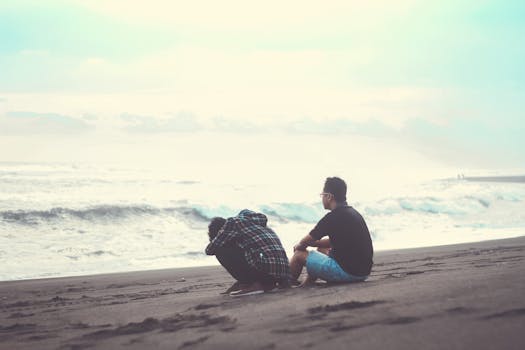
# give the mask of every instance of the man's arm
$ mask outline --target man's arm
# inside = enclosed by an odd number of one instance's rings
[[[223,228],[219,231],[217,235],[208,245],[205,250],[206,255],[215,255],[216,250],[234,239],[238,232],[235,229],[235,218],[229,218]]]
[[[322,238],[328,234],[326,233],[331,231],[331,214],[329,213],[323,217],[309,234],[302,238],[300,242],[294,246],[294,252],[298,250],[305,251],[307,247],[330,248],[330,239],[324,239]]]
[[[314,246],[320,248],[331,248],[330,238],[324,238],[317,241],[316,241]]]
[[[314,238],[309,234],[308,234],[297,244],[294,247],[294,252],[297,250],[306,250],[307,247],[328,248],[331,248],[330,240],[329,238],[325,238],[317,240]]]
[[[307,247],[311,246],[311,247],[315,246],[316,242],[319,242],[309,234],[308,234],[301,239],[299,243],[294,246],[294,252],[298,250],[302,250],[302,251],[306,250]]]

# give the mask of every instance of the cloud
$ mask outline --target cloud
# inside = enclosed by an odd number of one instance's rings
[[[89,132],[94,130],[93,126],[75,118],[63,115],[51,113],[40,113],[24,111],[11,111],[0,117],[0,133],[6,135],[74,135]]]
[[[173,115],[169,115],[166,117],[159,117],[145,116],[130,114],[122,114],[120,117],[122,121],[126,124],[123,128],[125,131],[133,133],[168,133],[193,132],[202,129],[202,125],[198,122],[192,113],[184,112],[180,112]]]
[[[306,134],[329,135],[339,136],[351,134],[374,137],[390,137],[399,132],[399,126],[393,126],[376,119],[371,119],[359,121],[343,118],[324,121],[318,121],[306,118],[291,122],[284,126],[285,131],[295,134]]]
[[[80,0],[81,4],[94,11],[119,19],[141,24],[145,26],[161,23],[166,26],[165,31],[177,39],[171,49],[178,47],[200,46],[236,54],[253,51],[301,52],[316,51],[333,52],[344,57],[345,64],[336,65],[338,77],[332,80],[337,82],[352,81],[361,85],[394,85],[414,83],[425,86],[485,86],[523,84],[524,72],[522,63],[525,53],[519,38],[525,34],[523,23],[518,20],[525,12],[525,7],[517,2],[511,4],[494,1],[485,1],[474,5],[467,1],[445,1],[434,3],[409,0],[392,2],[387,0],[367,2],[336,0],[323,2],[267,1],[257,4],[236,0],[216,2],[198,1],[192,3],[163,0],[156,0],[147,2],[123,0],[108,1],[98,0]],[[300,65],[303,61],[300,56],[295,62]],[[274,62],[278,62],[278,57],[270,58]],[[328,69],[334,65],[325,65]]]
[[[0,117],[0,134],[11,136],[24,143],[28,135],[51,136],[61,136],[60,140],[69,135],[86,135],[82,139],[87,143],[98,144],[103,141],[109,148],[123,140],[135,144],[140,144],[147,139],[152,149],[163,148],[168,140],[180,138],[190,140],[197,131],[200,135],[209,135],[209,140],[216,139],[227,140],[231,137],[235,137],[265,140],[282,140],[284,148],[288,139],[321,140],[352,144],[359,148],[362,139],[379,147],[388,143],[402,146],[427,158],[451,165],[463,167],[474,166],[508,166],[525,163],[525,142],[522,136],[525,132],[525,127],[518,117],[514,124],[470,118],[435,119],[411,118],[398,125],[393,125],[380,119],[366,119],[334,118],[325,120],[312,118],[274,119],[266,121],[245,119],[237,119],[226,116],[203,118],[189,111],[151,115],[121,113],[112,120],[96,114],[83,113],[78,118],[56,113],[41,113],[22,111],[11,111]],[[179,134],[176,138],[171,134]]]
[[[490,89],[494,87],[523,85],[525,52],[519,38],[525,34],[524,25],[502,21],[511,11],[499,3],[488,1],[476,6],[450,3],[422,4],[416,1],[376,1],[364,4],[356,1],[300,2],[285,2],[272,1],[254,5],[239,1],[192,3],[162,0],[152,1],[108,1],[86,0],[75,3],[60,1],[60,6],[37,1],[25,2],[40,7],[11,5],[3,18],[0,6],[0,52],[10,53],[0,63],[6,73],[0,81],[0,90],[51,91],[123,91],[152,90],[193,91],[206,90],[239,93],[248,88],[286,88],[291,93],[299,88],[323,88],[337,90],[348,88],[418,86],[431,87],[483,86]],[[25,53],[43,51],[50,52],[42,57]]]
[[[400,126],[391,126],[379,120],[371,119],[364,121],[354,121],[346,119],[338,119],[323,121],[317,121],[306,118],[274,126],[275,129],[280,129],[295,135],[322,135],[333,138],[342,138],[354,136],[364,136],[382,142],[386,140],[391,140],[429,158],[460,167],[502,165],[506,166],[525,163],[525,140],[522,136],[525,132],[525,125],[518,121],[512,126],[505,123],[494,123],[490,120],[470,119],[466,118],[434,121],[417,118],[407,120]]]
[[[255,123],[248,120],[237,120],[231,119],[224,117],[215,117],[210,128],[211,130],[217,132],[224,132],[240,134],[250,134],[263,133],[271,131],[276,129],[274,125],[268,124]]]

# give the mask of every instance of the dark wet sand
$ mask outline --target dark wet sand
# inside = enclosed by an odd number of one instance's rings
[[[350,349],[525,349],[525,237],[513,239],[450,246],[383,252],[376,254],[373,274],[367,282],[350,285],[321,285],[307,289],[291,289],[282,292],[239,298],[220,295],[233,281],[218,267],[191,268],[54,279],[0,282],[0,349],[11,349],[292,349],[299,348]]]

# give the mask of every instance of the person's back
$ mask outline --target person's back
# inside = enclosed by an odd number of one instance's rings
[[[290,272],[286,253],[276,233],[267,226],[267,217],[263,214],[244,209],[237,216],[226,219],[222,218],[214,218],[210,224],[209,229],[210,242],[204,251],[209,255],[215,255],[219,261],[238,282],[227,291],[231,296],[250,295],[273,289],[277,283],[281,287],[289,287],[290,279]]]
[[[353,275],[360,276],[366,276],[370,274],[372,266],[373,250],[370,234],[367,226],[361,214],[351,206],[342,206],[335,209],[326,215],[330,223],[329,230],[326,232],[330,238],[331,246],[330,256],[334,258],[346,272]]]
[[[237,217],[231,219],[237,229],[241,234],[237,236],[236,242],[245,252],[247,260],[255,267],[266,273],[273,275],[277,278],[289,280],[289,271],[288,258],[280,240],[275,232],[267,226],[267,218],[264,214],[258,213],[248,210],[242,210]]]

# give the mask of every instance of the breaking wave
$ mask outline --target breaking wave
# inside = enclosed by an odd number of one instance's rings
[[[114,220],[130,219],[136,217],[167,215],[176,213],[183,216],[187,217],[188,219],[200,221],[208,220],[208,217],[204,215],[196,209],[189,207],[159,208],[147,205],[132,205],[128,206],[112,205],[101,205],[97,206],[92,206],[85,208],[77,209],[57,207],[47,210],[14,210],[0,211],[0,218],[7,222],[29,225],[33,225],[46,222],[52,221],[72,219],[82,220],[95,222],[100,221],[108,222]]]
[[[452,200],[433,197],[411,198],[395,198],[382,200],[378,202],[373,206],[365,206],[365,213],[369,215],[389,215],[398,214],[404,212],[416,212],[426,214],[434,214],[461,215],[478,211],[491,207],[491,200],[469,196],[457,198]]]
[[[178,217],[182,220],[193,222],[207,222],[212,218],[216,216],[228,217],[236,215],[242,208],[233,208],[223,205],[216,207],[188,204],[184,206],[166,207],[158,207],[150,205],[105,205],[91,206],[78,209],[58,207],[47,210],[12,210],[0,211],[0,219],[5,222],[28,225],[34,225],[47,222],[63,220],[78,220],[108,223],[114,220],[122,220],[166,215]],[[460,216],[489,210],[496,201],[513,202],[522,202],[525,198],[521,196],[510,196],[497,194],[493,196],[476,196],[470,195],[453,198],[441,198],[429,196],[423,197],[411,197],[389,198],[377,201],[365,203],[355,203],[355,207],[359,209],[366,216],[380,216],[402,214],[408,212],[413,212],[428,215],[439,215]],[[292,222],[309,223],[316,223],[326,212],[319,203],[272,203],[257,206],[251,209],[259,211],[267,215],[269,219],[282,223]]]

